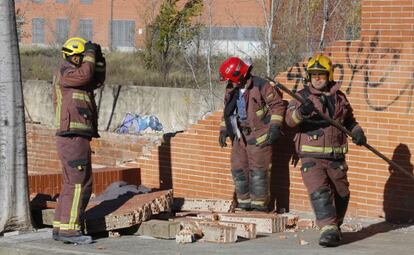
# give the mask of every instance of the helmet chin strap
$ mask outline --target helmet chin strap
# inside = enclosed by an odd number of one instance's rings
[[[70,56],[67,56],[66,58],[68,62],[69,60],[69,62],[77,67],[80,67],[82,62],[82,57],[84,56],[80,55],[79,56],[79,62],[77,63],[73,61],[73,57],[74,55]]]

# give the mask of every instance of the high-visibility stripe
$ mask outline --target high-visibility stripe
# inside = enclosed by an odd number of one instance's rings
[[[238,203],[250,203],[251,201],[251,199],[238,199],[240,198],[237,199]]]
[[[60,230],[80,230],[81,228],[79,224],[61,224],[60,226]]]
[[[256,110],[256,114],[259,118],[260,117],[263,115],[264,111],[265,110],[261,109],[257,111]]]
[[[83,58],[83,62],[88,62],[95,63],[95,58],[90,56],[86,56]]]
[[[302,145],[301,148],[301,152],[307,152],[320,153],[327,154],[335,152],[333,153],[339,153],[346,154],[348,151],[348,146],[340,147],[322,147],[316,146]]]
[[[283,116],[279,115],[271,115],[271,120],[283,121]]]
[[[275,94],[271,93],[269,95],[268,94],[266,98],[269,99],[273,97],[274,95]]]
[[[72,98],[78,100],[86,101],[90,103],[91,102],[89,97],[88,95],[84,93],[75,92],[72,94]]]
[[[75,129],[90,130],[92,129],[92,126],[82,123],[74,122],[70,122],[70,129]]]
[[[81,189],[81,184],[75,184],[74,194],[73,197],[72,204],[69,221],[68,227],[70,228],[70,227],[75,225],[79,215],[78,214],[78,210],[80,201]]]
[[[55,82],[56,103],[55,123],[56,126],[59,130],[60,126],[61,115],[62,103],[62,93],[60,87],[60,76],[58,76],[56,81]]]
[[[297,112],[295,109],[292,114],[292,118],[295,123],[298,124],[302,121],[298,118],[297,113]]]
[[[54,228],[59,228],[61,224],[60,221],[53,221],[52,225],[53,225]]]
[[[256,144],[260,144],[264,142],[267,138],[267,134],[265,134],[257,138],[256,139]]]
[[[251,204],[258,205],[262,206],[265,205],[265,201],[261,201],[253,200],[252,199]]]

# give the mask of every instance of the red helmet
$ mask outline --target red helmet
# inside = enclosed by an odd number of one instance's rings
[[[249,70],[249,66],[243,62],[240,58],[236,57],[230,57],[223,62],[219,69],[220,77],[220,81],[225,81],[229,80],[233,82],[239,82],[242,77],[244,78],[247,74]]]

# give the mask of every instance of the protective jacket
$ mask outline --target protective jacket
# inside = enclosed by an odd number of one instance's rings
[[[300,157],[307,157],[331,159],[342,159],[348,151],[348,146],[346,134],[341,131],[327,122],[314,111],[308,116],[302,116],[299,110],[301,103],[294,99],[289,103],[286,115],[286,123],[291,127],[299,126],[299,131],[294,138],[296,151]],[[352,108],[344,93],[339,90],[340,85],[332,81],[329,85],[329,92],[322,92],[316,89],[311,86],[307,86],[296,94],[303,98],[311,100],[316,109],[320,110],[325,116],[328,116],[335,120],[352,132],[356,129],[360,128],[354,117]]]
[[[94,90],[102,85],[105,79],[105,62],[99,62],[95,64],[95,53],[91,51],[87,51],[80,68],[67,61],[62,64],[60,68],[55,74],[53,81],[54,87],[54,99],[56,123],[57,130],[56,135],[61,136],[83,136],[88,138],[99,137],[98,130],[98,123],[97,108],[94,97]]]
[[[246,90],[243,95],[245,101],[247,118],[242,121],[238,120],[237,123],[238,127],[242,130],[248,144],[254,144],[259,145],[266,141],[269,128],[272,125],[282,126],[284,117],[285,106],[282,99],[282,94],[279,89],[272,85],[264,79],[253,75],[248,81],[246,88]],[[221,126],[221,131],[226,130],[232,140],[234,139],[235,133],[231,122],[231,118],[237,115],[237,108],[236,101],[240,91],[239,87],[234,87],[230,82],[226,89],[224,104],[225,104]]]

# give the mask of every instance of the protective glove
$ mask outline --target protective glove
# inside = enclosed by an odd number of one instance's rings
[[[229,137],[229,135],[227,133],[227,131],[223,130],[220,131],[219,140],[219,144],[221,148],[226,147],[227,147],[227,145],[226,141],[227,137]]]
[[[299,109],[300,115],[301,113],[302,117],[306,117],[310,115],[314,110],[315,109],[314,106],[313,102],[309,99],[306,99],[304,103],[300,105]]]
[[[96,60],[102,62],[101,59],[102,61],[103,57],[101,46],[99,44],[93,43],[96,49],[95,53],[96,55]]]
[[[357,128],[352,131],[352,140],[356,145],[360,146],[366,144],[367,140],[367,139],[362,129],[361,128]]]
[[[280,127],[276,125],[271,125],[268,132],[267,137],[265,141],[261,146],[262,148],[266,146],[271,145],[276,141],[278,140],[281,134],[280,129]]]
[[[96,52],[96,46],[91,42],[89,41],[85,43],[85,52],[90,51]]]

